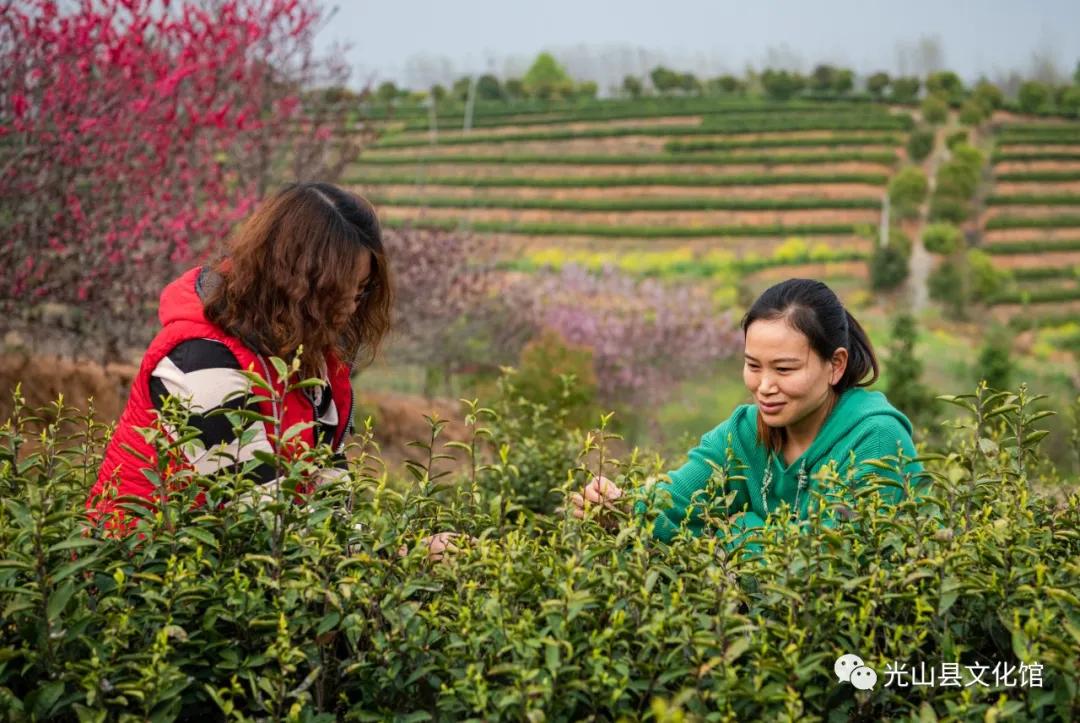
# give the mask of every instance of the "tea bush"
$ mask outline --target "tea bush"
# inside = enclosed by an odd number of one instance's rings
[[[928,128],[919,128],[911,133],[906,146],[909,157],[916,162],[920,162],[924,160],[929,156],[933,149],[935,140],[935,135],[933,130]]]
[[[642,484],[665,465],[636,450],[613,459],[605,424],[590,434],[568,433],[546,409],[508,397],[490,409],[471,403],[465,421],[473,436],[453,447],[439,444],[442,421],[435,419],[405,482],[382,468],[368,428],[358,436],[347,478],[317,488],[301,506],[289,491],[321,460],[275,461],[285,482],[268,500],[252,500],[244,474],[208,479],[148,471],[164,497],[153,509],[129,504],[137,532],[119,540],[87,527],[82,506],[100,459],[105,429],[61,404],[34,414],[19,404],[0,432],[0,709],[6,717],[77,720],[206,718],[237,720],[623,719],[796,720],[1075,720],[1080,714],[1080,598],[1080,494],[1068,488],[1060,501],[1039,490],[1038,421],[1029,392],[992,393],[980,387],[974,395],[946,398],[965,415],[951,430],[947,447],[924,454],[930,485],[906,477],[907,499],[892,509],[881,506],[882,477],[857,488],[828,470],[815,482],[812,514],[798,528],[780,511],[748,542],[730,550],[723,543],[730,521],[706,504],[700,514],[720,534],[696,539],[684,532],[670,545],[654,542],[637,518],[623,513],[617,530],[558,511],[541,514],[522,504],[522,485],[561,497],[602,470],[648,506],[656,491]],[[985,680],[965,687],[885,685],[887,666],[1040,666],[1041,684]],[[860,691],[836,680],[832,663],[842,653],[856,653],[882,676],[875,690]],[[427,563],[419,538],[449,529],[474,535],[442,564]],[[450,450],[464,461],[454,475],[433,472],[438,457]],[[739,472],[734,463],[713,480],[718,495]],[[195,488],[204,487],[208,506],[192,509]],[[833,530],[822,522],[834,512],[846,519]],[[163,451],[171,445],[150,429],[146,435]]]
[[[926,196],[929,187],[925,172],[921,168],[914,166],[907,166],[897,173],[889,183],[889,198],[899,218],[909,219],[918,217],[919,208]]]

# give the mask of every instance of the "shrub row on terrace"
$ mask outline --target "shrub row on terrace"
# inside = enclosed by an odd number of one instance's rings
[[[387,218],[382,221],[383,225],[394,228],[410,227],[449,230],[464,228],[477,232],[535,235],[574,235],[616,238],[696,238],[719,237],[785,237],[795,235],[850,235],[856,232],[858,224],[793,224],[733,225],[671,226],[619,225],[588,223],[493,221],[467,221],[463,219],[405,219]]]
[[[1080,130],[1073,125],[1064,125],[1063,126],[1020,129],[1007,128],[1001,131],[996,140],[998,146],[1021,145],[1073,145],[1080,144]]]
[[[1080,325],[1080,312],[1072,311],[1067,311],[1056,313],[1027,313],[1014,316],[1008,322],[1009,327],[1015,329],[1026,329],[1050,327],[1076,323]]]
[[[733,117],[750,114],[759,114],[765,111],[810,113],[825,112],[836,112],[845,108],[865,112],[866,108],[853,105],[814,103],[780,103],[764,101],[757,102],[745,101],[741,103],[704,103],[668,106],[664,103],[649,103],[644,101],[561,112],[541,111],[536,114],[523,114],[519,111],[496,113],[482,109],[476,112],[472,127],[532,126],[584,122],[598,122],[644,118],[703,116]],[[462,106],[454,111],[439,110],[437,125],[439,130],[461,130],[465,111]],[[421,131],[430,129],[430,116],[405,122],[404,130]],[[887,114],[883,108],[881,114]]]
[[[566,154],[434,154],[364,154],[359,159],[362,164],[395,165],[444,163],[449,164],[484,164],[593,165],[626,165],[630,166],[659,164],[682,165],[733,165],[756,164],[779,165],[814,165],[847,162],[864,162],[891,166],[898,160],[895,152],[853,151],[835,151],[810,153],[704,154]]]
[[[611,99],[594,99],[580,98],[571,102],[533,99],[494,102],[477,100],[474,110],[476,118],[497,118],[543,114],[555,114],[575,118],[583,115],[642,111],[650,115],[654,112],[658,115],[703,114],[711,111],[721,113],[729,109],[739,111],[746,109],[766,110],[771,109],[814,110],[867,108],[866,103],[839,101],[834,99],[798,100],[780,102],[762,98],[719,98],[669,97],[665,98]],[[430,114],[430,108],[420,105],[400,105],[395,107],[371,106],[365,109],[365,116],[374,119],[403,118],[426,119]],[[465,103],[454,101],[439,103],[437,110],[440,116],[461,118],[465,109]]]
[[[665,145],[665,150],[675,153],[681,153],[714,150],[729,150],[741,148],[765,148],[811,146],[833,147],[874,145],[897,146],[900,142],[900,137],[890,134],[874,134],[855,136],[835,136],[823,138],[778,138],[774,137],[743,140],[714,140],[668,141]]]
[[[770,174],[758,173],[754,174],[672,174],[543,177],[532,178],[458,175],[454,176],[424,176],[419,179],[425,185],[480,187],[590,188],[648,186],[704,187],[715,186],[765,186],[791,184],[802,184],[806,185],[838,183],[884,186],[888,179],[886,174],[860,173],[840,173]],[[419,182],[416,174],[369,174],[347,177],[342,183],[355,186],[384,184],[411,185]]]
[[[384,196],[369,194],[369,199],[377,206],[409,206],[443,208],[493,208],[612,212],[653,211],[747,211],[760,210],[871,209],[880,208],[881,202],[875,199],[829,199],[817,198],[771,199],[679,198],[652,197],[637,199],[570,199],[486,197],[459,198],[431,196]]]
[[[1070,193],[1044,193],[1040,194],[1010,194],[1006,195],[996,194],[989,196],[984,200],[987,206],[1053,206],[1058,205],[1065,206],[1080,205],[1080,194]]]
[[[695,505],[711,534],[694,539],[684,530],[671,544],[655,543],[637,518],[624,516],[615,533],[555,510],[565,495],[601,469],[648,506],[658,494],[642,485],[661,465],[638,452],[613,460],[603,428],[591,435],[568,429],[558,396],[542,407],[505,388],[492,410],[470,405],[466,439],[454,450],[441,445],[439,421],[418,448],[411,481],[386,474],[366,435],[347,479],[320,488],[300,506],[284,491],[267,500],[243,502],[253,483],[240,474],[223,478],[154,478],[161,495],[153,510],[132,505],[140,533],[117,541],[86,530],[82,503],[102,452],[102,428],[57,408],[33,415],[21,407],[0,431],[0,704],[9,718],[138,719],[445,720],[715,719],[720,720],[1075,720],[1080,713],[1076,579],[1080,572],[1080,495],[1071,490],[1060,502],[1038,490],[1039,417],[1027,391],[951,398],[966,410],[946,446],[926,455],[929,481],[903,478],[907,498],[893,509],[882,506],[885,478],[871,478],[858,487],[828,471],[813,481],[810,519],[797,526],[778,512],[753,539],[761,551],[719,544],[730,532],[725,513],[704,498]],[[853,651],[880,674],[876,688],[861,692],[835,678],[834,660]],[[475,536],[442,564],[427,564],[417,539],[447,529]],[[956,664],[962,685],[911,686],[911,670]],[[447,450],[463,456],[463,470],[451,477],[434,472],[436,457]],[[281,461],[285,491],[304,480],[308,465]],[[734,462],[709,485],[720,498],[739,466]],[[887,685],[887,668],[907,670],[907,686]],[[196,488],[205,490],[209,507],[191,508]],[[843,522],[831,529],[822,521],[843,507]],[[1021,684],[1020,664],[1039,669]],[[158,433],[151,436],[163,454],[170,444]]]
[[[1080,150],[1074,151],[1054,151],[1036,152],[1030,151],[1020,152],[998,151],[994,152],[991,159],[994,164],[1009,162],[1067,161],[1080,161]]]
[[[746,274],[767,269],[816,263],[835,263],[851,261],[864,261],[869,257],[866,252],[854,250],[842,250],[823,253],[812,250],[795,253],[775,253],[769,258],[737,258],[718,260],[698,258],[665,262],[657,267],[632,270],[621,264],[614,264],[623,272],[645,277],[675,278],[679,277],[702,278],[724,277],[731,274]],[[534,272],[552,268],[554,264],[537,262],[529,258],[504,261],[498,267],[508,270]],[[603,264],[585,264],[586,268],[594,269]],[[568,263],[582,263],[575,259]]]
[[[994,255],[1014,255],[1048,253],[1080,250],[1080,237],[1071,239],[1017,241],[1007,242],[996,242],[979,247],[987,253]]]
[[[1019,281],[1028,281],[1050,279],[1075,279],[1079,276],[1077,267],[1067,266],[1057,266],[1053,267],[1021,267],[1010,269],[1010,273],[1012,277]]]
[[[1036,217],[999,216],[989,219],[985,225],[986,230],[1003,229],[1030,228],[1073,228],[1080,227],[1080,215],[1055,215],[1057,216]]]
[[[439,140],[440,145],[500,144],[515,142],[610,138],[633,136],[659,137],[795,131],[867,130],[872,131],[906,129],[907,125],[900,116],[868,116],[864,118],[846,115],[817,117],[811,116],[778,117],[775,113],[757,118],[742,118],[721,123],[717,121],[690,128],[653,125],[629,127],[594,128],[571,131],[530,132],[499,134],[473,133]],[[398,148],[430,145],[430,140],[421,136],[413,138],[395,138],[389,135],[375,145],[381,148]]]
[[[913,117],[906,113],[892,114],[877,108],[866,108],[853,111],[848,110],[814,113],[797,112],[789,114],[784,114],[776,112],[764,113],[756,117],[730,119],[718,116],[703,116],[701,123],[702,128],[719,128],[723,129],[752,126],[763,122],[767,125],[775,123],[781,126],[789,123],[800,124],[826,124],[832,122],[839,124],[837,129],[861,129],[863,124],[868,124],[867,130],[898,130],[909,131],[915,126]]]
[[[1053,303],[1080,300],[1080,286],[1073,285],[1063,286],[1053,286],[1039,285],[1035,286],[1011,288],[995,294],[989,302],[995,304]]]

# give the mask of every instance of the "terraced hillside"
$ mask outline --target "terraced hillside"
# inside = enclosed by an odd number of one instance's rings
[[[1060,327],[1064,335],[1058,341],[1071,348],[1080,349],[1080,256],[1080,124],[1057,121],[1017,122],[1002,126],[997,134],[995,151],[992,157],[992,194],[987,197],[982,226],[983,248],[993,255],[995,266],[1010,269],[1015,282],[1010,290],[999,297],[996,312],[999,316],[1012,319],[1016,326]]]
[[[845,272],[863,276],[871,241],[858,231],[878,224],[886,183],[900,161],[912,120],[884,106],[859,103],[694,99],[629,103],[620,101],[597,102],[584,107],[481,108],[470,132],[461,132],[461,116],[440,118],[434,135],[426,117],[414,117],[385,122],[380,140],[364,154],[347,181],[375,202],[386,224],[468,228],[498,237],[516,266],[555,265],[567,261],[616,264],[634,272],[708,275],[714,271],[797,266],[812,261],[848,262]]]

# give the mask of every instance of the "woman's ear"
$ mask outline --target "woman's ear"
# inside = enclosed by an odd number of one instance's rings
[[[848,350],[840,346],[834,353],[830,362],[831,368],[829,385],[834,386],[838,383],[845,373],[848,361]]]

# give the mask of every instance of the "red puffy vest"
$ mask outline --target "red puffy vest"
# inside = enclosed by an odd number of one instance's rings
[[[156,452],[136,429],[154,426],[156,418],[149,388],[150,375],[164,357],[181,342],[196,338],[211,339],[225,344],[240,363],[241,368],[255,372],[272,386],[280,397],[284,388],[268,359],[205,318],[202,301],[196,289],[196,283],[202,269],[198,267],[190,270],[164,288],[160,298],[159,315],[162,328],[148,347],[132,385],[128,400],[106,449],[98,477],[89,494],[87,506],[91,519],[96,520],[106,515],[114,516],[106,523],[109,528],[123,527],[123,509],[116,509],[116,497],[131,496],[154,500],[158,491],[142,472],[148,465],[139,456],[156,461]],[[348,412],[341,419],[332,446],[338,452],[343,446],[345,437],[351,428],[353,401],[349,367],[329,352],[326,359],[331,393],[338,410]],[[282,432],[297,423],[315,421],[315,408],[301,390],[293,390],[285,396],[280,411]],[[314,445],[314,428],[307,428],[279,449],[273,424],[266,422],[266,433],[276,452],[293,457]],[[252,394],[263,399],[258,405],[261,414],[274,417],[274,410],[265,391],[252,388]],[[195,503],[204,504],[201,493]]]

